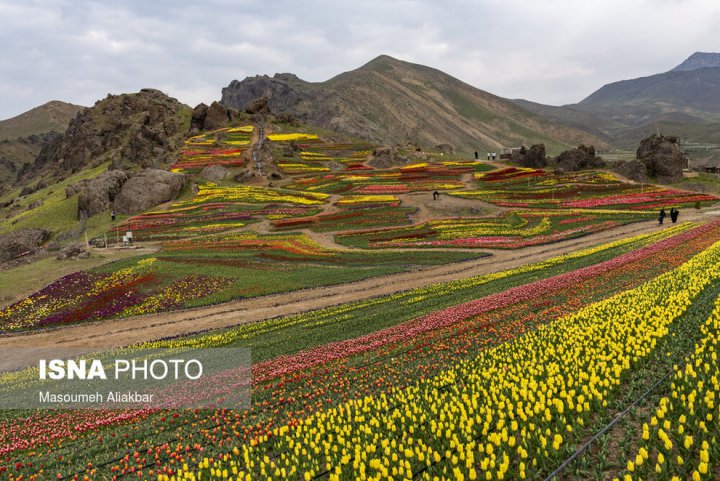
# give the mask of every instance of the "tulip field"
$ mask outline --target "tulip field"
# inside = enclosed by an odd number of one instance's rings
[[[230,128],[222,128],[193,136],[186,140],[184,149],[178,161],[171,166],[172,171],[187,173],[198,173],[205,167],[216,165],[227,167],[239,167],[245,163],[243,155],[250,143],[255,128],[251,125]]]
[[[47,328],[100,319],[146,314],[295,290],[343,283],[431,266],[483,257],[483,253],[444,252],[415,255],[409,260],[393,252],[356,252],[327,249],[302,234],[277,234],[259,235],[252,232],[241,232],[166,242],[162,252],[152,256],[124,260],[87,272],[78,272],[63,277],[24,299],[0,310],[0,333]],[[270,276],[261,282],[256,278],[259,271]]]
[[[719,480],[720,471],[720,219],[706,208],[720,201],[715,196],[626,181],[607,171],[564,172],[469,160],[463,156],[411,146],[384,147],[310,128],[270,124],[263,126],[239,125],[191,135],[171,170],[187,175],[187,185],[176,199],[121,221],[105,234],[109,241],[130,230],[142,253],[50,280],[43,288],[0,307],[0,340],[37,339],[97,328],[113,327],[113,340],[133,329],[143,334],[101,353],[104,357],[155,348],[190,354],[196,349],[238,348],[251,352],[251,404],[227,408],[176,409],[0,410],[0,481],[203,480],[620,480]],[[36,367],[0,374],[0,392],[26,387],[38,380]],[[228,368],[210,390],[174,388],[169,397],[184,398],[232,391],[224,380],[239,372]],[[225,323],[203,324],[208,306],[230,302],[211,315],[234,317]],[[679,222],[658,226],[658,210],[680,208]],[[187,313],[191,328],[173,331],[173,321]],[[224,179],[212,178],[213,165],[229,169]],[[254,175],[260,157],[267,175]],[[298,309],[270,310],[293,302]],[[147,326],[163,329],[147,337]]]
[[[159,479],[543,479],[655,384],[654,391],[608,435],[574,459],[557,479],[716,479],[720,466],[717,345],[720,284],[720,220],[700,225],[684,224],[615,241],[517,268],[319,310],[192,336],[149,342],[137,347],[188,349],[203,347],[248,347],[252,353],[252,407],[240,410],[4,411],[0,419],[0,473],[6,479]],[[325,255],[317,247],[286,236],[282,247],[288,256]],[[175,241],[163,255],[196,258],[205,250],[192,245],[201,239]],[[260,245],[268,239],[229,235],[222,244],[231,252],[239,242]],[[135,268],[149,269],[161,262],[160,257]],[[0,385],[17,382],[18,376],[0,380]]]

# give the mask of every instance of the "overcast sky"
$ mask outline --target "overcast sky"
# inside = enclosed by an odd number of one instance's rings
[[[424,0],[413,1],[367,0],[344,1],[242,0],[185,1],[177,0],[97,1],[85,0],[0,0],[0,119],[8,118],[53,99],[89,105],[111,93],[135,92],[144,87],[155,87],[191,106],[220,99],[221,89],[232,80],[259,74],[291,72],[308,81],[322,81],[344,71],[353,70],[381,54],[438,68],[476,87],[508,98],[522,98],[555,105],[577,102],[607,82],[666,72],[695,51],[720,51],[720,2],[709,0]]]

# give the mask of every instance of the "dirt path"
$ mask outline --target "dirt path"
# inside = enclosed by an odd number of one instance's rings
[[[130,318],[101,321],[30,334],[0,337],[0,350],[9,347],[82,347],[90,351],[94,349],[123,346],[139,342],[252,322],[309,311],[348,302],[357,301],[410,289],[503,270],[573,252],[584,248],[638,234],[657,231],[668,226],[659,227],[655,221],[648,221],[623,226],[583,237],[543,246],[536,246],[513,251],[493,251],[494,256],[453,264],[433,267],[417,271],[390,275],[341,285],[308,289],[250,299],[233,301],[218,305]],[[713,218],[700,212],[690,213],[686,210],[682,220],[703,222]]]
[[[499,216],[508,209],[496,206],[481,200],[464,198],[452,196],[441,192],[439,200],[433,200],[431,192],[422,192],[421,193],[403,194],[397,196],[402,200],[401,206],[406,207],[413,207],[417,209],[417,213],[410,215],[414,224],[420,224],[429,220],[447,219],[461,217],[492,217]]]

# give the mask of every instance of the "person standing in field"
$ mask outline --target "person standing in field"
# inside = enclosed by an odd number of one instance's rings
[[[477,150],[474,152],[475,158],[475,160],[478,160],[479,158],[479,154]]]
[[[676,223],[679,216],[679,210],[672,207],[670,215],[672,223]]]
[[[494,151],[492,154],[492,161],[495,161],[496,159],[496,154]]]
[[[662,208],[659,214],[658,221],[659,219],[659,225],[662,225],[666,216],[666,213],[664,208]]]

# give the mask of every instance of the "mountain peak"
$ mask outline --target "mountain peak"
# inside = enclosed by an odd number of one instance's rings
[[[704,68],[716,68],[720,67],[720,53],[704,52],[695,52],[682,63],[671,70],[672,71],[689,71]]]
[[[404,62],[388,55],[382,54],[373,59],[361,67],[361,69],[369,70],[385,70],[395,65],[400,64]]]

